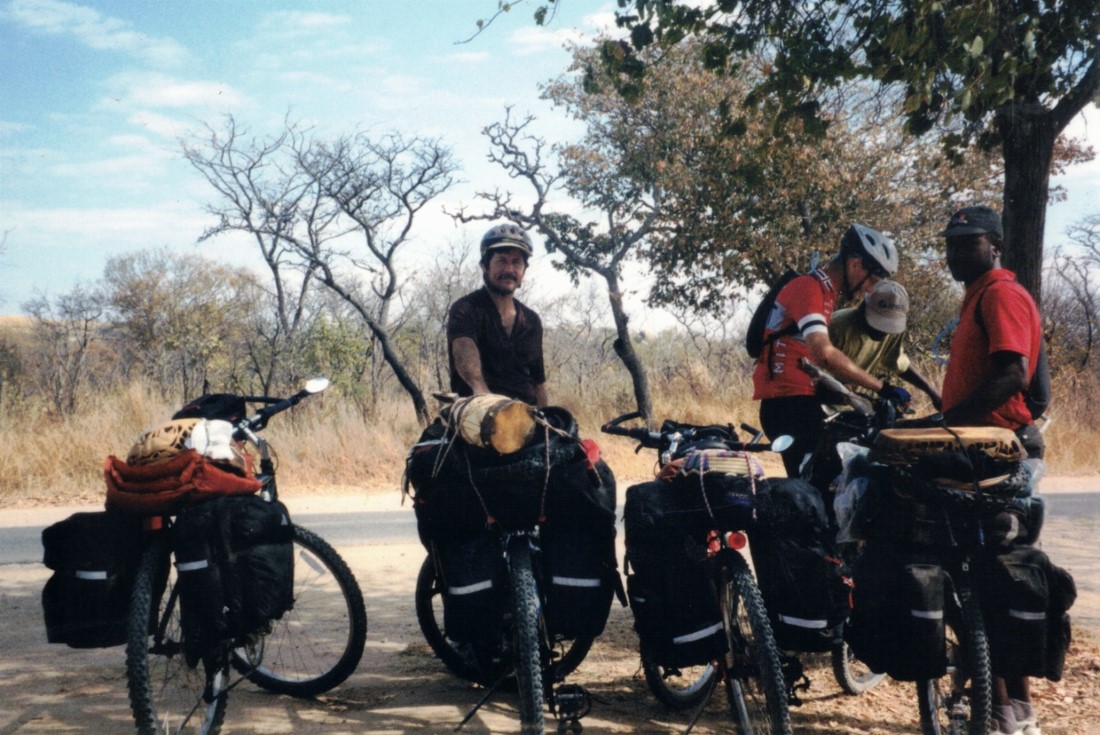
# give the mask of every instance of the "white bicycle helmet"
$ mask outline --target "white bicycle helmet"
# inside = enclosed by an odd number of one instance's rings
[[[856,223],[851,225],[847,230],[841,240],[841,254],[853,254],[858,255],[881,277],[893,277],[897,274],[899,261],[897,248],[892,241],[876,231],[864,225]]]
[[[506,223],[492,226],[482,237],[480,247],[482,259],[486,258],[490,250],[508,248],[517,248],[523,251],[527,257],[533,256],[533,247],[531,239],[525,231],[516,224]]]

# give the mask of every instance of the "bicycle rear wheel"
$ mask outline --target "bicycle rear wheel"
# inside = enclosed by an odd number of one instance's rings
[[[852,695],[859,695],[878,685],[886,678],[886,674],[873,672],[853,655],[851,649],[846,642],[831,650],[831,661],[835,678],[845,692]]]
[[[709,697],[718,680],[717,670],[713,664],[684,667],[666,667],[653,662],[643,647],[641,654],[642,667],[647,685],[656,699],[674,711],[682,711],[694,709]]]
[[[461,644],[447,636],[443,624],[443,586],[439,578],[434,560],[429,553],[418,574],[415,595],[415,606],[419,625],[426,641],[435,654],[452,674],[468,681],[489,685],[493,684],[498,677],[495,669],[486,672],[480,667],[474,646]],[[549,674],[552,681],[560,681],[577,668],[587,655],[593,643],[594,638],[556,639],[548,655],[550,660]]]
[[[544,715],[543,706],[544,696],[540,639],[541,615],[539,600],[532,568],[531,544],[526,536],[515,536],[510,540],[509,557],[509,572],[512,590],[513,653],[519,699],[519,710],[522,733],[544,733]]]
[[[917,682],[918,704],[923,735],[987,735],[992,717],[992,676],[990,666],[988,641],[980,608],[972,592],[964,586],[959,586],[958,595],[961,606],[947,608],[946,635],[948,665],[946,674],[938,679]]]
[[[367,616],[361,591],[355,578],[340,555],[323,539],[305,528],[294,526],[294,606],[278,620],[272,621],[272,631],[249,646],[238,648],[233,652],[233,665],[252,682],[269,691],[299,697],[310,697],[328,691],[342,683],[354,672],[362,657],[367,633]]]
[[[154,540],[144,552],[135,582],[130,604],[126,664],[130,704],[140,735],[162,735],[180,733],[199,733],[214,735],[219,732],[225,715],[229,676],[227,651],[208,651],[196,666],[189,666],[186,660],[180,623],[176,573],[171,561],[169,539],[163,536]]]
[[[787,693],[780,656],[767,616],[761,594],[744,559],[734,551],[725,556],[728,561],[722,570],[723,577],[720,593],[720,604],[729,647],[726,661],[725,684],[732,715],[740,733],[756,735],[791,735]]]

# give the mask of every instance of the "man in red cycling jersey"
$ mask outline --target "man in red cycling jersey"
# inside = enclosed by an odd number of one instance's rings
[[[842,236],[838,254],[825,266],[791,280],[778,294],[764,333],[765,346],[753,372],[754,400],[760,400],[760,423],[770,440],[785,434],[794,438],[794,445],[782,455],[788,477],[797,477],[805,456],[813,452],[823,431],[824,412],[810,375],[799,367],[799,359],[804,357],[846,382],[855,384],[903,404],[910,402],[909,392],[885,382],[864,371],[830,342],[828,330],[830,318],[838,299],[849,300],[862,293],[869,293],[878,281],[895,275],[898,268],[898,253],[893,243],[875,230],[860,224],[852,224]]]
[[[1029,456],[1042,458],[1044,449],[1041,435],[1034,425],[1024,394],[1038,363],[1042,327],[1037,306],[1027,290],[1015,281],[1015,274],[1000,267],[1003,246],[1003,232],[1000,215],[989,207],[975,206],[957,210],[942,235],[946,238],[946,261],[953,278],[965,285],[959,324],[952,340],[952,349],[943,384],[944,421],[950,425],[982,425],[1009,428],[1018,434]],[[1025,677],[1010,679],[994,677],[994,735],[1040,735],[1036,714],[1030,702],[1030,680]]]

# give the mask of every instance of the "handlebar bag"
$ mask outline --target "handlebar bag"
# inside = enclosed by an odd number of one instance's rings
[[[127,641],[127,621],[131,591],[145,542],[141,519],[135,516],[109,511],[77,513],[44,529],[42,533],[43,563],[53,571],[42,592],[42,603],[48,643],[66,643],[72,648],[94,648],[121,645]]]
[[[220,497],[188,508],[178,514],[173,530],[175,558],[180,588],[181,621],[188,661],[193,666],[204,649],[223,640],[235,640],[262,631],[271,620],[278,619],[293,606],[294,580],[293,529],[287,510],[282,503],[252,495]]]

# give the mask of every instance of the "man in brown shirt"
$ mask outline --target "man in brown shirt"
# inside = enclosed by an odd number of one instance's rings
[[[447,328],[451,390],[462,396],[489,393],[505,395],[538,406],[546,406],[548,402],[542,344],[543,332],[540,317],[513,296],[522,283],[533,248],[530,238],[518,225],[508,223],[496,225],[487,231],[481,241],[481,265],[484,283],[483,287],[456,300],[450,307]]]

